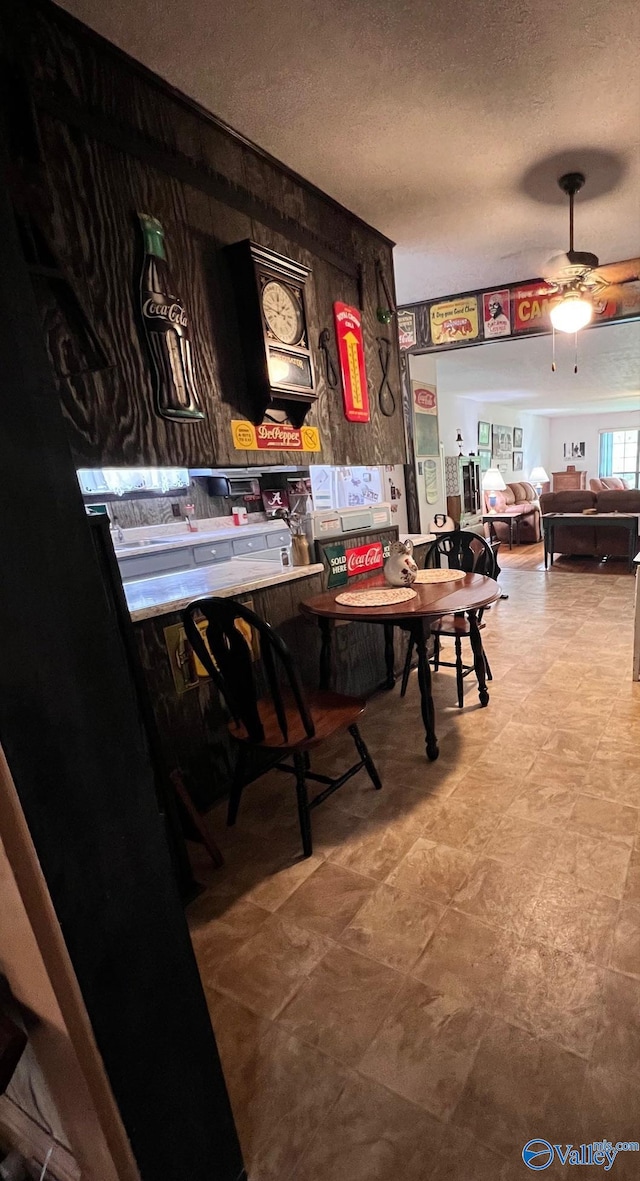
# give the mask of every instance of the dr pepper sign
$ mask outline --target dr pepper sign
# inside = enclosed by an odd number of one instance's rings
[[[347,420],[353,422],[370,422],[369,402],[360,312],[355,308],[340,302],[334,302],[333,309],[343,390],[344,412]]]

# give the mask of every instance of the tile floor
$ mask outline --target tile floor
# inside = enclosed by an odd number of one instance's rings
[[[372,700],[361,727],[384,780],[379,793],[361,773],[314,814],[314,857],[301,861],[292,785],[276,772],[247,789],[235,830],[226,830],[222,811],[212,821],[227,861],[189,911],[191,929],[251,1181],[505,1181],[531,1175],[520,1158],[523,1145],[535,1135],[562,1143],[640,1138],[640,687],[630,681],[633,581],[618,563],[607,577],[579,573],[506,570],[501,580],[511,596],[488,612],[485,642],[494,674],[490,706],[480,710],[472,677],[467,679],[465,710],[456,709],[453,676],[446,670],[434,677],[441,759],[433,765],[425,761],[415,674],[404,702],[396,690]],[[351,755],[348,735],[323,750],[317,767],[336,769]],[[619,1155],[610,1174],[619,1179],[640,1177],[640,1155]],[[544,1176],[566,1175],[554,1164]]]

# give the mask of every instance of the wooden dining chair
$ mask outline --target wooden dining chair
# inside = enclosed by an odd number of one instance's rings
[[[238,758],[229,798],[227,824],[235,823],[245,782],[249,749],[258,749],[274,756],[270,765],[295,775],[299,819],[304,856],[312,855],[311,812],[364,767],[377,791],[383,787],[376,768],[356,724],[365,709],[365,700],[328,691],[304,692],[298,678],[291,652],[279,634],[265,621],[248,608],[230,598],[209,597],[193,602],[181,613],[187,638],[223,698],[229,712],[228,731],[238,750]],[[360,759],[341,775],[334,778],[311,771],[310,751],[342,729],[348,729]],[[246,624],[258,634],[260,646],[260,660],[256,659],[246,635]],[[323,790],[309,800],[307,789],[307,780],[324,785]],[[204,617],[206,642],[198,626],[198,617]],[[293,764],[283,761],[286,756],[292,756]]]
[[[430,545],[425,555],[424,568],[441,568],[445,557],[448,567],[495,578],[497,567],[496,559],[492,548],[484,537],[470,531],[457,530],[440,536]],[[431,622],[431,631],[434,637],[434,651],[433,660],[434,672],[441,666],[456,668],[457,697],[458,705],[462,709],[464,702],[464,678],[474,671],[474,664],[466,665],[462,657],[462,639],[470,639],[470,629],[469,618],[463,613],[444,616]],[[441,637],[450,637],[454,639],[455,661],[441,660]],[[405,695],[411,668],[413,643],[410,639],[402,677],[401,696]],[[483,657],[488,681],[492,679],[491,670],[483,647]],[[477,612],[478,630],[484,630],[485,625],[482,621],[483,609]]]

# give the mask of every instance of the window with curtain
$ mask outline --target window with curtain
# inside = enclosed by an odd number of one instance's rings
[[[607,477],[612,476],[624,479],[630,488],[640,488],[640,430],[636,429],[615,431],[600,431],[599,465],[599,477]]]

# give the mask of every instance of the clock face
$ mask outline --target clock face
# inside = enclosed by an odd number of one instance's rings
[[[297,344],[302,334],[304,325],[302,307],[300,302],[291,290],[276,280],[266,282],[262,292],[262,304],[264,316],[268,326],[278,340],[287,345]]]

